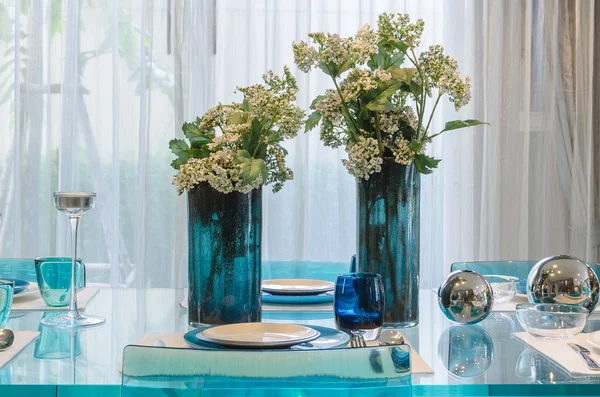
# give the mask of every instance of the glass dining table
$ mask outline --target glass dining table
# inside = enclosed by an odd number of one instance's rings
[[[119,396],[121,388],[121,367],[124,346],[135,344],[147,333],[188,332],[187,311],[180,306],[185,297],[184,289],[112,289],[104,288],[87,304],[86,311],[108,319],[104,325],[71,333],[41,327],[39,323],[45,312],[13,312],[7,326],[16,331],[28,330],[41,332],[40,337],[29,345],[0,370],[0,396]],[[420,325],[402,331],[415,350],[433,370],[433,374],[412,374],[412,396],[449,396],[584,395],[588,396],[600,394],[600,377],[575,377],[544,356],[514,338],[513,333],[521,330],[513,312],[494,312],[477,326],[463,326],[450,323],[438,308],[437,297],[432,289],[420,291]],[[286,322],[335,327],[331,306],[321,305],[308,310],[298,310],[291,306],[264,306],[263,321]],[[600,329],[600,316],[593,313],[588,322],[586,332]]]

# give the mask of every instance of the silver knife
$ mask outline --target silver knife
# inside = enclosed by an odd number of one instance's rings
[[[586,348],[580,345],[573,343],[568,343],[569,346],[578,353],[585,360],[587,365],[590,370],[600,370],[600,364],[593,359],[591,358],[589,349]]]

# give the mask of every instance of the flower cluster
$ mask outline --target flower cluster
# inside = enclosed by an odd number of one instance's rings
[[[262,119],[272,119],[278,129],[279,134],[285,138],[291,138],[295,137],[302,124],[305,112],[293,104],[295,100],[298,89],[296,81],[287,67],[284,67],[284,74],[282,78],[269,71],[263,77],[266,85],[258,84],[247,87],[238,87],[238,90],[244,94],[244,99],[252,111],[253,116]]]
[[[312,44],[302,41],[293,44],[295,62],[300,70],[307,73],[313,68],[319,68],[333,80],[335,89],[328,89],[314,100],[311,106],[313,110],[306,123],[306,129],[310,130],[320,123],[320,137],[326,146],[336,147],[345,146],[348,157],[343,163],[350,173],[359,178],[368,179],[373,173],[380,172],[382,163],[386,159],[405,165],[413,164],[420,173],[430,173],[440,162],[426,155],[424,149],[431,139],[445,131],[477,125],[483,123],[476,120],[457,121],[446,124],[445,129],[435,134],[428,134],[434,112],[441,97],[446,94],[457,110],[470,101],[470,80],[459,75],[456,60],[444,54],[442,46],[432,46],[418,57],[416,51],[424,31],[424,22],[420,19],[413,23],[407,14],[382,13],[378,18],[377,31],[365,24],[353,37],[344,38],[336,34],[322,33],[309,33]],[[433,107],[426,105],[427,99],[434,96],[434,90],[438,91]]]
[[[173,183],[177,188],[178,193],[181,194],[185,190],[190,189],[203,182],[207,182],[212,188],[223,193],[230,193],[235,191],[246,193],[252,189],[260,187],[262,181],[260,177],[256,179],[250,184],[244,184],[242,177],[242,168],[235,163],[235,151],[226,148],[219,151],[214,152],[207,158],[202,159],[196,158],[191,158],[184,164],[180,168],[178,173],[174,178]]]
[[[294,104],[298,90],[296,81],[286,66],[282,77],[278,76],[269,70],[263,77],[265,84],[258,84],[247,87],[238,87],[238,91],[243,94],[243,102],[226,105],[219,104],[210,109],[193,123],[184,123],[183,130],[190,143],[177,139],[170,142],[171,151],[178,156],[172,165],[179,170],[173,180],[179,194],[201,183],[207,183],[216,190],[223,193],[239,192],[246,193],[263,185],[272,184],[275,192],[280,190],[285,181],[293,179],[293,172],[286,166],[285,159],[286,151],[279,145],[283,140],[295,137],[303,122],[305,113]]]
[[[380,172],[382,168],[383,160],[379,153],[378,143],[376,139],[369,137],[360,136],[356,142],[349,142],[346,147],[346,151],[348,155],[348,160],[342,160],[343,164],[350,173],[357,178],[368,180],[371,174]]]
[[[384,13],[378,16],[378,33],[381,38],[387,38],[392,37],[404,43],[411,48],[415,48],[419,46],[421,37],[424,30],[424,22],[422,19],[418,19],[415,23],[411,23],[409,15],[405,14]]]
[[[424,52],[418,57],[423,70],[428,78],[425,80],[426,88],[429,92],[433,86],[438,89],[440,94],[449,94],[450,101],[455,105],[455,109],[458,110],[469,102],[471,98],[470,89],[470,80],[468,76],[463,80],[458,71],[458,64],[455,58],[443,54],[443,47],[439,45],[429,46],[429,50]]]

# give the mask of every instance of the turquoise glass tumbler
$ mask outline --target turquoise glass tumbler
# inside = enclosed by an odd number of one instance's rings
[[[69,305],[70,301],[71,269],[71,257],[45,257],[35,259],[35,265],[37,281],[41,296],[46,304],[51,307],[63,307]],[[85,264],[78,258],[76,269],[76,284],[78,290],[85,287],[86,282],[85,275]]]
[[[13,297],[14,291],[14,282],[10,280],[0,280],[0,329],[4,328],[8,321],[12,304]]]

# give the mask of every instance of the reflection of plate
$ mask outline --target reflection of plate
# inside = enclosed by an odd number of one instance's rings
[[[333,291],[330,291],[325,293],[317,295],[274,295],[266,293],[262,293],[262,302],[270,304],[283,304],[287,305],[310,304],[329,303],[333,301],[334,294]]]
[[[14,295],[18,295],[23,293],[29,289],[31,283],[27,281],[19,279],[5,278],[1,278],[2,280],[13,281],[14,285]]]
[[[334,285],[332,282],[320,280],[302,279],[279,279],[275,280],[264,280],[262,283],[262,290],[273,295],[292,295],[296,296],[305,295],[315,295],[334,290]]]
[[[306,327],[312,328],[321,334],[316,340],[292,346],[288,349],[293,350],[314,350],[338,348],[346,346],[350,342],[350,337],[347,333],[331,328],[311,325]],[[197,334],[210,327],[204,327],[190,331],[185,334],[183,339],[194,348],[211,350],[214,349],[231,349],[227,347],[199,340],[196,336]]]
[[[253,323],[241,323],[210,327],[199,332],[195,335],[199,340],[231,347],[270,348],[279,348],[292,346],[296,344],[312,341],[320,336],[319,332],[311,328],[299,325],[280,323],[264,323],[257,322]]]
[[[34,296],[39,297],[41,297],[40,293],[39,288],[38,286],[34,284],[30,284],[29,289],[24,292],[17,294],[13,296],[13,300],[18,300],[30,298]]]

